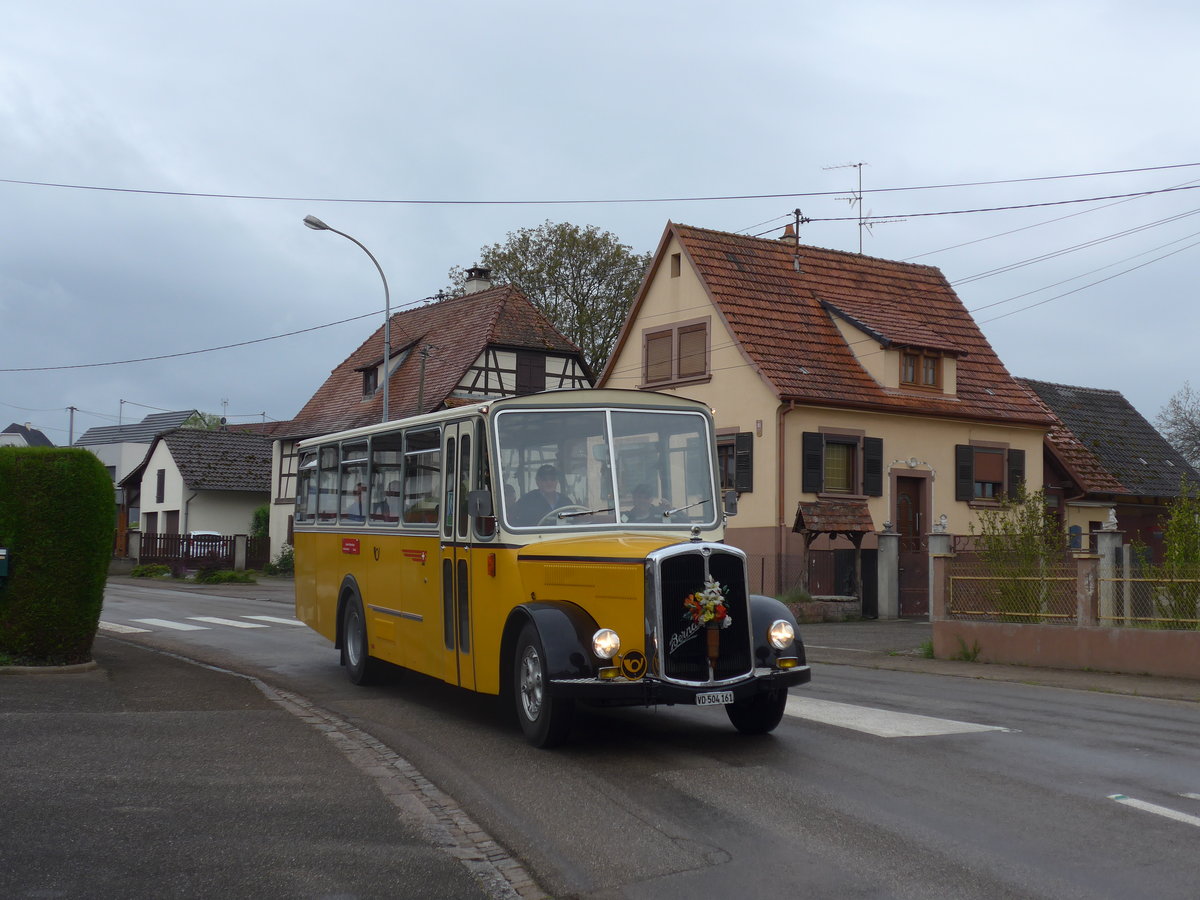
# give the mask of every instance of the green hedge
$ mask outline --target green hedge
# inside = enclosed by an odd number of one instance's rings
[[[24,665],[64,665],[89,661],[100,614],[108,565],[113,549],[115,497],[110,476],[94,454],[82,449],[0,447],[0,546],[9,550],[9,576],[0,580],[0,654]]]

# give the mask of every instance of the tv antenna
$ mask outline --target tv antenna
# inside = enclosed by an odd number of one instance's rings
[[[858,221],[858,253],[863,254],[863,232],[872,233],[873,225],[903,222],[907,219],[882,219],[871,222],[871,211],[863,209],[862,168],[868,163],[858,162],[834,166],[822,167],[825,171],[848,168],[855,168],[857,172],[857,188],[850,197],[841,197],[836,199],[846,200],[852,208],[857,208],[859,214]]]

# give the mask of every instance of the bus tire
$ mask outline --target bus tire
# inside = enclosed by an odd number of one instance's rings
[[[343,636],[342,661],[351,682],[357,685],[368,685],[377,681],[377,664],[370,657],[365,615],[361,598],[356,593],[347,598],[343,611]]]
[[[546,668],[546,655],[538,631],[531,621],[523,626],[517,642],[513,668],[514,677],[513,690],[517,717],[528,742],[536,747],[547,748],[561,744],[569,732],[575,706],[571,700],[551,697]]]
[[[754,735],[767,734],[774,730],[782,720],[788,693],[786,688],[767,691],[725,706],[729,720],[740,733]]]

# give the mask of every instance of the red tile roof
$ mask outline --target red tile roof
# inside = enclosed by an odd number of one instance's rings
[[[750,361],[784,401],[852,407],[1045,426],[1052,421],[1043,408],[1013,379],[938,268],[872,258],[861,255],[668,223],[662,248],[674,234]],[[911,346],[938,350],[957,357],[957,394],[949,395],[883,387],[870,376],[833,322],[833,314],[851,320],[887,347]]]
[[[823,499],[815,502],[799,502],[792,532],[816,535],[824,533],[839,534],[864,534],[873,532],[875,528],[865,499]]]
[[[393,357],[406,348],[412,348],[404,362],[393,372],[389,384],[390,417],[400,418],[416,414],[419,396],[423,413],[440,409],[486,346],[510,349],[530,349],[577,356],[582,364],[582,355],[521,292],[509,284],[429,304],[392,314],[391,341]],[[331,374],[285,429],[290,437],[311,436],[377,423],[382,419],[382,390],[363,400],[362,370],[379,364],[383,355],[383,324],[355,350]],[[432,345],[424,362],[423,389],[421,345]]]

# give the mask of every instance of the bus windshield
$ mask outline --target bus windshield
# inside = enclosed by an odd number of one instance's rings
[[[700,413],[655,410],[591,409],[504,410],[497,414],[498,476],[504,521],[510,529],[605,526],[629,524],[641,527],[715,526],[721,512],[716,502],[708,420]]]

